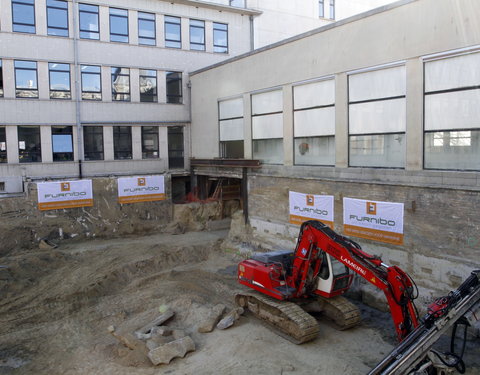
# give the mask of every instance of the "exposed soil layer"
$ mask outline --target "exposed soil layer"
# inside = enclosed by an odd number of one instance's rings
[[[395,338],[389,315],[361,305],[363,319],[360,325],[347,331],[337,331],[329,321],[320,320],[320,336],[312,342],[297,346],[277,336],[247,313],[231,329],[204,334],[197,333],[197,328],[215,304],[222,303],[229,309],[233,307],[233,295],[239,287],[236,282],[236,263],[242,258],[235,250],[221,246],[227,231],[189,232],[179,235],[156,235],[107,240],[93,240],[71,244],[64,243],[57,249],[18,253],[0,260],[0,296],[0,374],[116,374],[289,374],[364,374],[395,346]],[[175,359],[168,365],[153,366],[147,357],[147,350],[143,342],[136,339],[133,332],[153,320],[164,306],[169,306],[176,314],[166,325],[184,330],[195,342],[196,350],[185,357]],[[477,339],[469,342],[466,360],[469,374],[480,374],[480,345]],[[136,348],[132,350],[120,344],[106,329],[112,325],[116,327],[116,332],[131,341]]]

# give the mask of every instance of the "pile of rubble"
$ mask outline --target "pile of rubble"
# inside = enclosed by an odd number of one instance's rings
[[[137,340],[134,341],[117,333],[114,326],[109,326],[108,331],[123,345],[130,350],[134,350],[138,349],[139,342],[143,342],[148,352],[147,356],[154,365],[168,364],[175,358],[183,358],[188,353],[196,350],[195,341],[182,329],[170,327],[163,325],[174,317],[175,312],[166,307],[160,307],[161,314],[151,322],[134,332],[134,335]],[[215,328],[223,330],[232,326],[240,317],[244,311],[242,307],[234,308],[225,315],[226,307],[222,304],[218,304],[212,308],[206,319],[200,323],[197,329],[199,333],[207,333],[212,332]]]

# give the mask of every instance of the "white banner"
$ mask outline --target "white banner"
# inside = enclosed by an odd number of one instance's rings
[[[334,196],[320,195],[306,194],[290,191],[289,194],[289,212],[290,216],[289,223],[300,225],[305,221],[310,220],[315,220],[320,221],[327,225],[333,229],[334,223]]]
[[[137,176],[133,177],[118,178],[118,191],[119,203],[123,204],[128,203],[132,203],[165,200],[166,198],[165,191],[164,176]]]
[[[79,180],[75,181],[71,181],[49,182],[37,183],[38,207],[41,210],[50,210],[68,208],[93,206],[92,180]]]
[[[403,244],[403,227],[404,207],[404,203],[399,203],[372,201],[348,198],[343,198],[344,234],[398,245]]]

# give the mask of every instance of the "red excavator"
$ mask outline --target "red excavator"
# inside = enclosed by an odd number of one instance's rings
[[[298,344],[314,339],[317,335],[319,329],[316,319],[307,312],[322,312],[336,323],[340,329],[347,329],[357,324],[360,320],[360,313],[357,307],[342,296],[351,287],[354,272],[384,292],[390,309],[398,339],[402,341],[419,323],[418,315],[413,301],[417,296],[416,286],[410,277],[397,266],[388,266],[377,256],[370,255],[363,251],[358,243],[336,233],[320,221],[305,221],[301,226],[297,244],[295,251],[277,251],[262,253],[256,253],[249,259],[242,261],[238,266],[238,281],[260,293],[238,293],[235,298],[238,305],[248,309],[258,317],[271,325],[281,335]]]

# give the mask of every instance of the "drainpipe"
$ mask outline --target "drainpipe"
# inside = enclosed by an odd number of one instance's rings
[[[83,135],[81,119],[81,101],[80,78],[81,78],[80,67],[78,63],[78,37],[77,33],[78,27],[78,22],[77,18],[78,14],[78,9],[77,0],[72,0],[73,10],[73,37],[74,59],[75,95],[75,118],[77,133],[77,145],[78,165],[78,169],[79,178],[83,179],[82,162],[84,158],[83,141]]]
[[[250,50],[253,51],[255,47],[254,44],[254,19],[253,15],[251,15],[249,16],[250,26]]]

